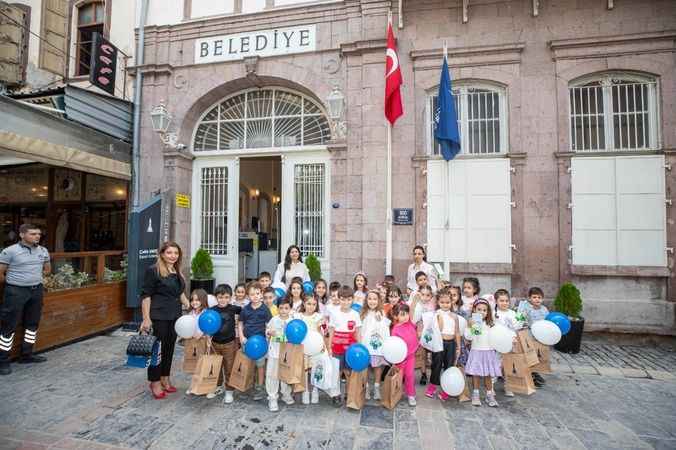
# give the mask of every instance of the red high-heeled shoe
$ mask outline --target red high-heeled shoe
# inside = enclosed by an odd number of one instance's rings
[[[173,393],[177,392],[177,388],[171,385],[167,386],[165,386],[163,385],[162,387],[164,391],[164,392],[169,393]]]
[[[161,393],[160,394],[156,394],[153,390],[152,386],[152,382],[150,385],[150,389],[151,393],[155,399],[160,400],[158,399],[163,399],[167,396],[166,395],[165,391],[161,391]]]

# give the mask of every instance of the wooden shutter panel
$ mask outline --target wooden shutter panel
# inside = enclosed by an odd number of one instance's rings
[[[446,228],[446,220],[445,191],[444,186],[447,182],[446,169],[446,162],[442,160],[428,160],[427,165],[427,253],[429,262],[443,262],[445,258],[445,251],[444,247]]]
[[[451,160],[450,163],[450,178],[448,181],[448,203],[447,207],[448,215],[447,219],[449,224],[446,239],[446,260],[453,262],[468,262],[468,256],[467,236],[468,228],[468,187],[469,181],[467,168],[469,160]]]
[[[66,71],[67,63],[66,50],[68,17],[67,10],[67,0],[43,0],[42,30],[41,35],[44,39],[40,44],[40,67],[56,74],[64,76]]]
[[[28,11],[18,7],[14,7],[4,2],[0,2],[0,10],[4,14],[0,14],[0,81],[4,82],[10,85],[16,85],[24,83],[25,71],[25,60],[27,49],[28,31],[18,24],[26,24],[27,20]]]

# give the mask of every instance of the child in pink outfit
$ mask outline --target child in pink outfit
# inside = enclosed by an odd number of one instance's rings
[[[403,302],[396,305],[393,312],[394,318],[396,322],[392,330],[391,335],[403,339],[407,346],[407,355],[405,360],[397,365],[402,373],[404,389],[408,398],[408,402],[410,406],[416,406],[415,391],[415,381],[414,377],[415,367],[415,354],[419,345],[416,326],[410,320],[410,307]]]

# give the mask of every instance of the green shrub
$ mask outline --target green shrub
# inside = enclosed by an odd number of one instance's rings
[[[554,309],[572,318],[579,318],[583,307],[580,292],[574,284],[570,283],[564,283],[560,288],[554,301]]]
[[[193,258],[191,264],[191,278],[195,280],[209,280],[213,279],[213,274],[214,272],[212,259],[209,253],[203,248],[198,249]]]
[[[310,277],[313,282],[321,278],[322,275],[321,270],[321,265],[319,260],[314,254],[310,254],[305,261],[306,266],[307,266]]]

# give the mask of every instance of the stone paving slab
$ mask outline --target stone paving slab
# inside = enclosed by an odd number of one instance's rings
[[[247,395],[237,395],[233,405],[223,405],[222,400],[184,395],[190,377],[179,373],[174,377],[180,391],[159,402],[151,398],[145,379],[145,371],[124,367],[124,353],[128,339],[123,333],[98,337],[46,353],[49,361],[38,366],[13,365],[14,373],[0,380],[0,449],[31,448],[64,450],[68,449],[107,450],[124,448],[168,450],[179,449],[387,449],[544,449],[676,448],[676,374],[668,360],[673,356],[668,350],[652,349],[646,353],[604,343],[594,343],[595,349],[583,346],[583,352],[595,350],[592,355],[563,355],[553,351],[554,374],[546,376],[547,385],[531,396],[504,397],[498,386],[499,408],[477,407],[451,400],[445,403],[424,397],[422,387],[418,386],[418,407],[410,408],[403,401],[391,412],[370,401],[361,412],[333,407],[323,395],[319,405],[281,405],[280,413],[269,413],[264,402],[255,402]],[[177,362],[182,350],[178,347]]]

